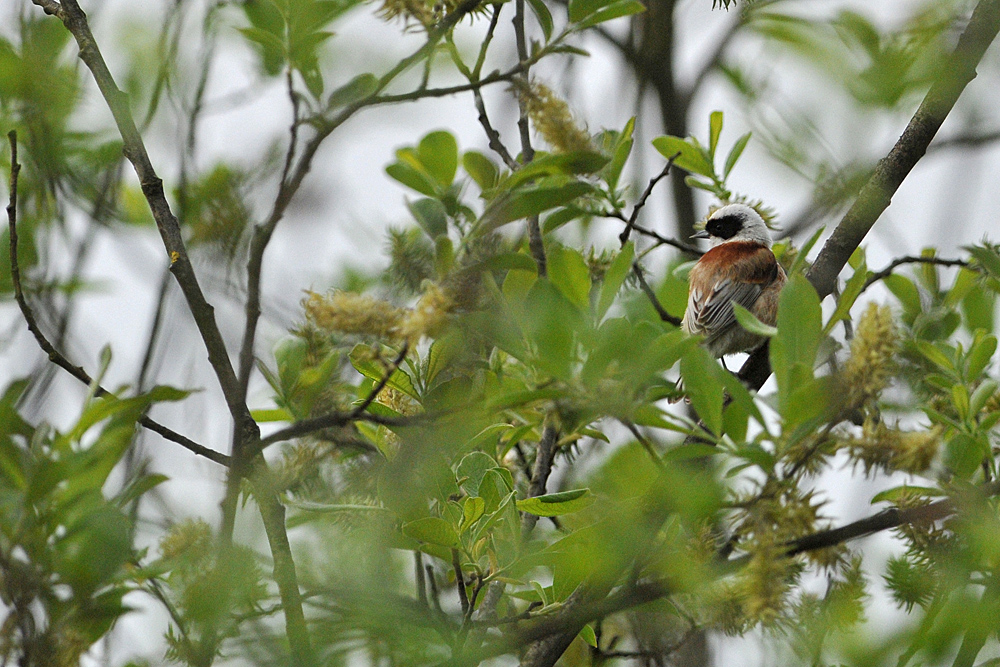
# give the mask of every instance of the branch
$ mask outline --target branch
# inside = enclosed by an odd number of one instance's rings
[[[118,88],[92,34],[85,14],[76,0],[57,2],[50,0],[32,0],[47,13],[57,16],[75,39],[79,47],[79,56],[91,72],[111,111],[123,140],[123,152],[134,168],[169,257],[170,269],[181,288],[207,351],[210,363],[221,387],[230,412],[237,425],[237,429],[251,439],[260,434],[245,403],[240,400],[239,383],[214,316],[214,310],[204,297],[186,250],[178,222],[165,197],[162,181],[154,170],[130,110],[127,95]]]
[[[939,128],[954,106],[965,87],[976,75],[976,67],[1000,30],[1000,0],[980,0],[941,75],[932,86],[902,135],[888,155],[878,163],[872,176],[862,189],[858,197],[820,253],[807,275],[822,298],[832,291],[840,270],[891,201],[892,196],[916,164],[923,156]]]
[[[504,637],[475,651],[460,655],[442,663],[438,667],[454,667],[477,664],[485,659],[518,651],[527,643],[563,634],[572,629],[578,630],[586,623],[669,596],[674,592],[667,580],[654,580],[621,587],[597,602],[571,604],[568,598],[561,612],[530,618]],[[960,504],[949,498],[925,506],[905,509],[890,509],[839,528],[810,535],[790,543],[786,554],[790,557],[809,551],[821,549],[905,524],[940,520],[955,513]],[[1000,495],[1000,480],[981,486],[979,493],[984,496]],[[745,562],[745,556],[725,562],[728,570]],[[529,665],[526,655],[521,665]]]
[[[878,162],[871,177],[863,187],[854,203],[826,243],[806,276],[816,289],[821,299],[831,293],[842,268],[891,201],[891,197],[924,154],[945,119],[953,108],[963,90],[976,75],[976,68],[1000,29],[1000,0],[980,0],[940,76],[931,87],[899,139],[887,156]],[[740,371],[740,378],[752,378],[753,388],[759,388],[771,373],[767,354],[759,350],[749,358]]]
[[[9,202],[6,208],[8,219],[11,278],[15,298],[29,330],[42,350],[52,362],[86,385],[94,385],[94,380],[82,367],[74,365],[50,343],[41,330],[24,294],[20,277],[17,228],[17,194],[20,165],[17,158],[17,131],[11,130],[8,134],[11,150],[11,168],[9,184]],[[143,415],[138,421],[140,425],[183,447],[196,454],[224,466],[230,466],[230,457],[203,446]],[[101,386],[97,385],[94,393],[100,397],[113,395]]]
[[[964,134],[951,137],[934,142],[928,147],[928,152],[931,153],[941,150],[953,148],[977,148],[1000,141],[1000,130],[979,134]]]
[[[954,498],[948,498],[922,506],[903,509],[891,508],[841,527],[806,536],[790,543],[787,555],[792,556],[806,552],[825,548],[906,524],[931,522],[943,519],[955,513],[959,507]],[[1000,495],[1000,481],[994,481],[979,488],[978,493],[985,497]]]
[[[928,257],[906,256],[892,261],[886,268],[871,275],[866,281],[862,287],[861,292],[865,291],[873,284],[891,275],[894,269],[902,265],[916,263],[928,264],[951,267],[958,266],[966,268],[971,268],[967,261],[959,259],[943,259],[935,257]]]
[[[538,214],[528,218],[527,225],[529,241],[529,248],[538,268],[537,275],[544,278],[547,274],[547,263],[543,239],[540,227]],[[519,118],[517,123],[519,131],[521,144],[521,161],[525,166],[532,161],[534,156],[534,150],[531,144],[527,104],[523,95],[518,95]],[[526,62],[528,58],[528,52],[525,31],[525,0],[515,0],[515,16],[513,20],[517,53],[519,62]],[[530,85],[527,67],[520,79],[526,90]]]
[[[390,427],[397,426],[408,426],[426,420],[433,419],[431,415],[423,414],[400,418],[396,417],[387,417],[370,413],[354,415],[353,412],[335,412],[297,422],[270,435],[261,439],[259,445],[261,450],[275,443],[289,440],[325,429],[344,426],[355,421],[361,421]]]
[[[677,326],[681,324],[681,318],[676,317],[667,312],[660,302],[654,291],[646,280],[642,270],[638,263],[634,262],[632,268],[642,290],[649,300],[656,311],[661,320]]]
[[[638,215],[658,182],[669,174],[675,160],[682,154],[678,152],[669,158],[666,164],[660,173],[651,178],[646,188],[642,193],[634,206],[631,214],[626,222],[626,226],[619,236],[620,245],[624,246],[637,222]]]

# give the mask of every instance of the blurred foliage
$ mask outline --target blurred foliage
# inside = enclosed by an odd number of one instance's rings
[[[10,384],[0,401],[0,593],[9,613],[0,628],[0,655],[23,664],[73,665],[133,607],[129,593],[144,592],[167,612],[166,660],[202,667],[224,658],[288,665],[290,637],[280,571],[294,565],[304,602],[305,628],[319,664],[457,664],[523,652],[540,626],[569,636],[563,665],[598,665],[624,656],[664,665],[693,632],[769,632],[786,664],[970,664],[998,631],[997,425],[1000,421],[995,300],[1000,292],[1000,249],[984,240],[944,263],[932,248],[890,271],[874,272],[859,248],[834,303],[825,308],[804,274],[818,233],[799,246],[784,238],[773,246],[788,275],[774,328],[741,318],[769,339],[775,389],[756,395],[657,310],[678,316],[685,308],[687,262],[671,260],[647,280],[643,264],[651,252],[676,242],[634,225],[650,193],[630,184],[636,121],[592,132],[555,87],[525,72],[543,57],[585,55],[572,38],[597,25],[644,11],[637,0],[529,1],[527,59],[483,77],[491,39],[466,52],[454,36],[498,21],[507,6],[388,0],[375,10],[427,42],[383,75],[337,71],[329,63],[334,26],[359,3],[322,0],[249,0],[195,12],[182,2],[167,13],[161,34],[134,34],[132,49],[149,42],[163,63],[125,63],[124,88],[153,124],[172,106],[182,111],[177,175],[168,188],[190,245],[207,249],[205,263],[244,263],[266,225],[257,209],[259,180],[279,182],[274,222],[297,192],[296,170],[342,122],[365,107],[437,96],[435,57],[473,90],[484,81],[504,85],[548,150],[507,147],[489,154],[462,146],[450,129],[435,130],[386,156],[386,174],[405,188],[408,216],[387,233],[385,270],[350,276],[338,290],[307,292],[297,324],[256,367],[271,389],[272,402],[252,412],[259,423],[320,425],[273,444],[270,464],[252,470],[241,512],[265,508],[262,488],[275,494],[293,545],[233,542],[204,519],[144,523],[137,503],[166,478],[133,465],[137,423],[153,404],[188,395],[167,387],[89,398],[65,434],[21,417],[26,380]],[[122,176],[121,143],[84,108],[88,93],[67,32],[54,20],[26,10],[0,41],[0,119],[23,137],[19,263],[32,304],[60,288],[71,295],[81,276],[50,279],[46,253],[72,210],[100,227],[150,227],[142,193]],[[845,98],[870,113],[907,112],[936,75],[951,39],[957,3],[924,3],[891,30],[846,10],[830,20],[802,18],[791,1],[741,2],[738,28],[820,71]],[[293,115],[286,156],[267,148],[257,167],[196,158],[196,129],[215,47],[225,33],[254,56],[259,77],[282,80]],[[774,212],[728,184],[752,138],[816,183],[816,203],[831,210],[849,199],[869,173],[865,159],[836,170],[796,133],[765,126],[723,144],[723,112],[708,114],[707,139],[666,135],[651,142],[661,156],[719,204],[744,201],[772,221]],[[897,548],[880,573],[864,548],[831,534],[821,548],[795,549],[800,540],[832,528],[820,475],[846,467],[886,482],[870,502],[909,517],[954,503],[944,519],[895,526]],[[877,576],[910,622],[890,629],[865,625]],[[751,109],[760,109],[769,89],[746,62],[719,65]],[[628,230],[615,245],[598,242],[588,229],[605,218]],[[181,37],[193,16],[199,18],[205,48],[187,54]],[[525,231],[525,219],[537,219],[545,263]],[[874,282],[887,288],[887,305],[862,298]],[[412,90],[397,76],[424,68]],[[6,253],[1,290],[13,290]],[[793,130],[811,127],[788,113]]]

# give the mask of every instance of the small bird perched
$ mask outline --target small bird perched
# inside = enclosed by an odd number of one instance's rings
[[[735,319],[733,303],[741,305],[766,324],[773,326],[776,322],[779,293],[786,281],[786,275],[771,250],[770,234],[764,221],[754,209],[742,204],[731,204],[718,209],[709,217],[703,230],[691,238],[709,238],[713,248],[702,256],[690,272],[688,304],[681,325],[687,333],[705,335],[704,344],[716,358],[735,353],[752,351],[763,343],[765,339],[742,328]]]

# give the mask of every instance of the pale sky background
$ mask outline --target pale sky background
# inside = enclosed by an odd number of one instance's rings
[[[344,266],[376,269],[386,265],[384,228],[409,221],[403,198],[413,195],[384,174],[398,147],[413,144],[429,130],[447,128],[457,135],[461,149],[488,150],[469,95],[364,111],[336,132],[321,149],[296,205],[281,224],[266,255],[263,310],[257,354],[270,364],[270,349],[297,320],[303,288],[322,290],[336,283]],[[956,257],[961,246],[998,234],[996,194],[1000,187],[1000,149],[994,146],[974,150],[947,150],[924,159],[904,183],[866,243],[871,268],[881,268],[894,257],[917,253],[924,245],[936,245],[944,257]],[[154,229],[118,229],[100,234],[85,269],[93,288],[79,298],[66,352],[73,362],[95,370],[100,349],[109,344],[115,356],[104,382],[108,388],[133,382],[142,357],[166,257]],[[254,53],[230,30],[209,81],[209,108],[200,127],[199,163],[204,169],[223,159],[251,166],[286,129],[291,115],[281,81],[259,81]],[[909,117],[862,116],[821,77],[788,56],[780,57],[749,35],[733,41],[729,58],[770,68],[769,78],[779,91],[769,100],[775,119],[790,108],[818,110],[816,132],[837,162],[847,163],[857,149],[874,158],[886,154]],[[156,406],[151,416],[201,443],[227,452],[231,423],[180,294],[172,286],[167,311],[169,322],[156,354],[155,382],[204,389],[181,404]],[[621,74],[620,56],[596,36],[573,41],[591,52],[589,60],[555,58],[532,71],[562,91],[591,130],[622,127],[636,111],[634,84]],[[398,23],[387,24],[372,17],[372,5],[364,5],[338,24],[324,64],[328,92],[362,71],[382,72],[422,42],[418,35],[401,36]],[[154,436],[144,438],[154,469],[171,477],[161,488],[165,511],[175,517],[198,515],[217,523],[222,469]],[[776,208],[780,219],[792,219],[809,200],[811,184],[769,158],[753,139],[731,178],[731,186]],[[114,39],[124,25],[136,32],[135,43],[151,43],[140,31],[156,34],[162,2],[82,2],[93,19],[96,36],[114,73],[119,75],[129,59]],[[695,72],[735,14],[711,10],[711,0],[682,0],[678,14],[680,71]],[[156,610],[125,617],[116,629],[109,662],[117,665],[133,654],[160,662],[167,618]],[[846,469],[817,480],[831,501],[827,513],[842,523],[870,514],[869,497],[897,482],[883,478],[869,483]],[[725,111],[724,150],[753,125],[743,114],[742,101],[715,75],[695,102],[690,131],[704,139],[710,110]],[[22,377],[43,359],[22,325],[13,303],[0,304],[0,328],[6,335],[0,348],[0,378]],[[987,102],[997,103],[1000,50],[995,44],[939,137],[947,137],[961,129],[958,120],[979,115]],[[201,278],[232,351],[237,349],[242,323],[242,296],[202,271]],[[648,142],[661,133],[656,109],[647,100],[630,174],[641,187],[664,163]],[[84,389],[60,372],[38,416],[62,427],[74,421]],[[832,14],[849,6],[885,25],[893,25],[914,1],[872,2],[799,2],[800,12]],[[153,164],[166,183],[176,182],[178,135],[162,120],[145,136]],[[713,639],[717,665],[767,665],[769,655],[759,638]],[[510,144],[515,143],[514,107],[502,87],[486,92],[492,122]],[[668,188],[663,185],[646,206],[644,224],[668,232]],[[87,103],[89,126],[110,127],[110,115],[92,87]],[[269,390],[258,374],[250,390],[251,409],[270,407]],[[512,45],[498,41],[484,71],[511,62]],[[883,596],[874,603],[872,617],[900,622],[892,604]],[[253,196],[258,221],[263,216],[274,191],[272,183]],[[211,103],[250,88],[249,102],[236,108]],[[874,553],[888,553],[894,544],[883,534],[864,543]],[[472,44],[485,24],[461,27],[458,43]],[[611,245],[621,227],[610,221],[594,223]],[[66,268],[65,247],[51,247],[52,266]],[[243,539],[253,540],[258,530],[253,520],[239,526]],[[28,1],[0,8],[4,19],[20,10]],[[983,130],[1000,128],[1000,120],[984,116]],[[649,263],[654,267],[670,255],[659,249]],[[83,220],[70,219],[69,228],[83,233]],[[626,27],[620,20],[607,26],[620,33]],[[130,603],[159,608],[138,597]],[[439,86],[449,81],[444,75],[435,75]],[[507,7],[502,27],[513,13]],[[699,211],[710,202],[701,197]]]

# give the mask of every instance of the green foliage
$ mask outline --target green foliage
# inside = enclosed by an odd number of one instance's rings
[[[32,426],[18,415],[16,405],[27,384],[21,380],[7,387],[0,401],[0,542],[3,599],[10,606],[8,620],[2,631],[4,660],[16,655],[36,655],[45,664],[74,664],[90,646],[101,639],[120,617],[133,610],[123,599],[130,592],[143,589],[148,577],[131,567],[143,554],[134,543],[136,526],[128,511],[140,497],[167,479],[162,475],[142,473],[110,497],[102,491],[113,468],[119,463],[133,441],[137,419],[156,401],[179,400],[187,394],[167,387],[159,387],[146,394],[130,398],[104,397],[90,400],[67,433],[60,433],[46,425]]]
[[[382,74],[332,69],[334,24],[358,4],[353,0],[252,0],[206,11],[200,72],[211,72],[220,25],[254,50],[261,77],[282,78],[293,123],[283,148],[252,168],[202,158],[195,148],[206,80],[180,67],[185,3],[166,19],[155,82],[137,65],[124,76],[132,108],[147,108],[143,132],[171,106],[188,112],[178,178],[164,177],[186,240],[204,262],[233,262],[258,251],[291,206],[324,140],[365,108],[503,85],[549,151],[500,145],[514,127],[494,132],[478,99],[491,154],[461,146],[448,122],[388,155],[385,173],[403,188],[404,216],[386,235],[387,266],[371,256],[327,295],[308,291],[299,322],[256,367],[271,391],[266,402],[251,382],[226,398],[238,408],[250,396],[255,421],[293,428],[259,440],[248,423],[212,450],[233,452],[221,530],[199,519],[146,523],[137,503],[167,478],[130,465],[137,424],[156,402],[182,400],[187,393],[162,386],[134,396],[91,396],[65,433],[26,421],[18,411],[27,383],[14,382],[0,400],[0,591],[9,614],[0,631],[3,660],[73,665],[131,609],[124,596],[143,591],[168,612],[166,659],[201,667],[223,659],[284,663],[344,665],[360,661],[419,665],[484,661],[521,650],[546,626],[574,640],[563,664],[603,664],[624,646],[650,662],[669,662],[687,628],[740,635],[763,627],[800,663],[939,661],[960,642],[974,659],[994,629],[999,553],[996,489],[1000,385],[996,362],[1000,251],[987,241],[965,247],[960,261],[941,262],[929,248],[910,266],[876,274],[859,248],[834,303],[825,308],[805,273],[822,227],[798,248],[785,240],[773,246],[788,275],[773,325],[738,307],[738,324],[768,339],[775,388],[756,393],[668,320],[686,309],[689,262],[649,255],[676,242],[642,226],[652,189],[636,193],[635,117],[616,128],[590,131],[532,68],[552,55],[585,55],[571,40],[596,25],[645,10],[637,0],[572,0],[557,12],[542,0],[529,0],[526,51],[504,70],[489,44],[506,28],[497,5],[386,0],[377,11],[416,33],[420,44],[398,63],[377,63]],[[80,101],[89,86],[65,56],[71,42],[59,22],[25,14],[15,37],[0,39],[0,113],[30,139],[21,185],[21,268],[29,296],[73,295],[81,276],[51,281],[44,265],[67,209],[86,211],[97,225],[132,224],[132,234],[151,234],[148,195],[160,183],[126,184],[120,175],[122,143],[96,128]],[[867,109],[902,109],[938,74],[951,23],[931,4],[888,31],[852,11],[825,22],[783,13],[785,2],[744,3],[737,26],[811,63]],[[889,503],[899,543],[885,566],[884,586],[914,622],[858,648],[871,588],[865,545],[846,544],[827,511],[819,476],[846,463],[881,482],[870,504]],[[654,149],[720,202],[749,201],[769,222],[774,214],[729,186],[752,133],[725,143],[722,111],[711,112],[705,136],[654,138]],[[754,128],[761,145],[815,181],[817,202],[834,209],[870,172],[863,161],[838,171],[809,161],[809,145]],[[734,64],[722,73],[754,105],[767,90]],[[264,182],[279,184],[268,221],[255,220]],[[594,229],[605,218],[628,227],[617,240]],[[227,351],[212,350],[210,361],[225,381]],[[463,83],[436,84],[439,60]],[[883,285],[890,305],[873,304],[865,292]],[[245,371],[259,348],[231,355]],[[198,287],[175,265],[187,296]],[[269,308],[250,301],[246,321]],[[215,315],[208,307],[194,314],[200,326]],[[13,288],[6,253],[2,290]],[[255,542],[259,513],[267,540]],[[810,582],[826,577],[822,595]]]

